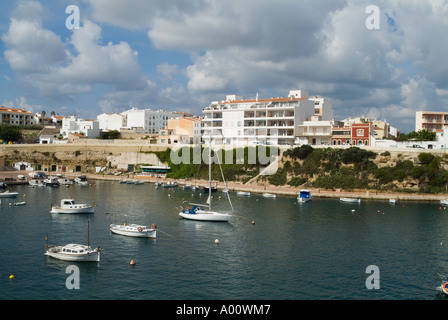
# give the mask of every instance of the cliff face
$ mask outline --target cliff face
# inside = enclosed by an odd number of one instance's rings
[[[448,155],[443,152],[432,152],[428,151],[420,152],[413,150],[397,150],[376,152],[357,148],[337,149],[330,148],[316,149],[306,146],[285,151],[280,157],[280,168],[276,174],[268,178],[270,183],[276,185],[288,185],[296,187],[308,187],[328,189],[357,190],[363,190],[368,189],[413,192],[423,192],[434,193],[445,192],[448,181]]]

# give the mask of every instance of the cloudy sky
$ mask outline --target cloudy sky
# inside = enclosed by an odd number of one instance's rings
[[[0,4],[0,104],[38,112],[44,110],[48,113],[54,111],[62,115],[76,114],[81,117],[92,118],[103,112],[120,112],[131,107],[184,111],[199,114],[211,101],[223,99],[227,94],[241,94],[244,98],[286,96],[291,89],[306,89],[310,95],[329,98],[332,102],[336,121],[351,116],[370,116],[387,121],[402,131],[407,132],[414,130],[416,110],[448,111],[448,1],[442,0],[159,0],[22,0],[18,1],[2,0]],[[79,7],[80,29],[67,29],[66,22],[74,23],[66,9],[70,4]],[[379,7],[379,29],[366,28],[373,12],[365,12],[369,4]]]

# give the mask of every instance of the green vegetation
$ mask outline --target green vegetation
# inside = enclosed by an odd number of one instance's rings
[[[288,173],[290,179],[287,184],[297,186],[300,179],[307,178],[307,186],[329,189],[341,188],[346,190],[359,189],[372,189],[410,192],[409,188],[400,188],[396,185],[405,181],[414,186],[414,191],[433,193],[444,192],[448,181],[448,171],[442,168],[441,164],[446,163],[448,159],[428,153],[419,153],[418,158],[419,163],[415,165],[411,160],[398,160],[394,166],[379,167],[373,161],[376,157],[376,153],[353,147],[346,149],[310,149],[309,145],[286,151],[283,155],[290,158],[294,161],[299,161],[292,164],[287,160],[282,170]],[[390,152],[383,152],[381,156],[390,156]],[[281,180],[276,180],[281,184]]]
[[[17,142],[22,140],[22,136],[20,128],[17,126],[12,125],[8,124],[1,124],[0,127],[0,140],[2,140],[5,142]]]
[[[436,133],[425,129],[424,129],[417,131],[418,132],[413,131],[407,134],[400,134],[399,141],[408,141],[412,140],[419,141],[436,141]]]
[[[332,148],[321,148],[315,149],[310,146],[303,146],[288,150],[283,153],[283,163],[274,175],[260,177],[262,183],[267,182],[272,185],[279,186],[306,187],[349,190],[358,189],[366,189],[388,191],[437,193],[444,192],[448,181],[448,171],[444,168],[448,162],[448,156],[441,157],[430,153],[420,153],[415,161],[406,160],[400,154],[394,165],[378,167],[377,153],[356,147],[351,147],[346,149]],[[226,181],[240,181],[244,183],[257,176],[263,166],[261,163],[249,164],[247,160],[252,149],[247,147],[243,149],[236,149],[223,152],[217,152],[221,163],[229,163],[223,159],[233,159],[233,164],[221,164]],[[179,164],[173,164],[171,157],[171,149],[161,152],[154,152],[162,162],[169,165],[172,170],[167,176],[176,179],[208,179],[208,163],[193,164],[193,148],[185,148],[176,155],[180,158],[185,155],[190,161],[190,165],[184,161]],[[212,175],[214,180],[222,181],[222,176],[214,154],[215,159],[212,168]],[[195,155],[200,159],[208,159],[208,148],[200,148],[201,155]],[[391,157],[390,151],[381,153],[382,157]],[[237,159],[237,155],[242,155],[241,159]]]

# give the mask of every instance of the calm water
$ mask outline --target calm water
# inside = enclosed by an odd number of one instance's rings
[[[341,203],[337,200],[316,199],[300,206],[293,197],[281,197],[266,199],[254,194],[249,198],[239,198],[231,192],[232,201],[237,212],[230,223],[197,222],[180,219],[177,214],[181,201],[205,202],[206,198],[200,191],[156,189],[153,184],[133,186],[109,182],[96,182],[96,186],[60,188],[16,186],[12,189],[21,193],[17,199],[2,199],[0,214],[0,299],[73,299],[230,300],[373,299],[444,299],[434,288],[439,285],[439,274],[448,274],[448,209],[439,210],[439,204],[432,202],[422,203],[404,202],[391,205],[385,201],[364,201],[359,205]],[[79,290],[68,290],[64,284],[67,278],[66,267],[74,263],[60,261],[44,256],[45,236],[59,244],[87,242],[87,225],[90,219],[90,245],[104,248],[100,263],[77,263],[81,273]],[[125,223],[157,224],[159,229],[157,240],[132,238],[111,234],[108,228],[110,223]],[[92,215],[58,215],[49,213],[50,204],[71,196],[81,203],[97,203],[96,212]],[[380,270],[380,290],[368,290],[365,284],[368,276],[365,272],[368,265],[376,265]],[[219,192],[214,194],[215,208],[228,209],[228,204],[224,196]],[[8,206],[9,202],[23,201],[27,202],[26,206]],[[132,259],[137,263],[133,267],[128,264]],[[11,274],[16,275],[14,280],[8,279]],[[215,245],[215,239],[219,239],[221,244]]]

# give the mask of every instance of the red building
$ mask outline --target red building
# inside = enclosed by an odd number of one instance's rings
[[[373,127],[371,122],[367,123],[353,123],[348,126],[336,126],[332,128],[331,145],[362,145],[371,146],[371,138],[373,134]]]

